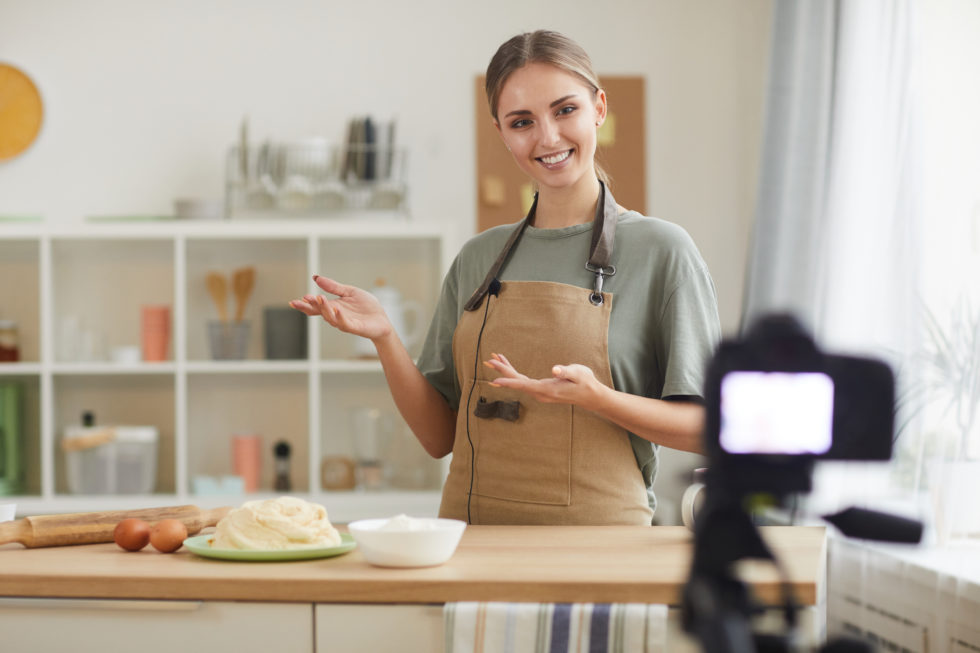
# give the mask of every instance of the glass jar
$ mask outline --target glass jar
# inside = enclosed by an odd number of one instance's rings
[[[0,320],[0,362],[16,362],[20,360],[19,339],[17,327],[17,323],[11,320]]]

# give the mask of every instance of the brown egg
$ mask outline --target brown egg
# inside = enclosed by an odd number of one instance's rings
[[[150,540],[150,526],[146,521],[135,518],[128,518],[119,522],[115,528],[113,535],[115,543],[127,551],[138,551],[145,547]]]
[[[169,553],[174,552],[180,549],[188,535],[186,527],[181,521],[174,519],[164,519],[155,524],[152,528],[149,535],[150,543],[158,550],[165,553]]]

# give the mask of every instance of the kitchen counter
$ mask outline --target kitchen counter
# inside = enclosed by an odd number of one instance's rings
[[[205,559],[183,549],[174,554],[160,554],[150,547],[136,553],[125,552],[112,543],[27,550],[16,544],[0,546],[0,597],[23,597],[332,603],[438,604],[454,601],[637,602],[677,605],[689,571],[691,535],[684,527],[619,527],[469,526],[453,558],[442,566],[414,569],[392,569],[370,566],[357,549],[339,557],[302,561],[262,563]],[[822,603],[825,583],[826,541],[824,527],[763,527],[763,536],[784,563],[799,604],[810,607]],[[770,564],[748,563],[739,568],[743,578],[751,584],[760,600],[774,604],[779,601],[778,579]]]

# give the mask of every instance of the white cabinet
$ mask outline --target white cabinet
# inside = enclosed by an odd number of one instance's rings
[[[0,382],[16,382],[22,394],[19,449],[24,485],[15,498],[19,514],[193,503],[204,506],[237,504],[248,498],[275,494],[273,445],[283,440],[290,444],[291,493],[323,503],[337,521],[405,512],[434,515],[445,465],[426,456],[395,411],[379,363],[357,351],[355,337],[335,331],[320,320],[307,319],[306,356],[290,360],[266,359],[264,308],[285,308],[289,300],[317,290],[311,279],[314,272],[369,289],[381,279],[422,307],[423,331],[433,313],[446,263],[441,231],[403,219],[370,215],[360,218],[266,221],[184,221],[106,222],[60,227],[29,223],[0,225],[0,318],[17,321],[21,362],[0,363]],[[70,492],[61,440],[66,427],[79,424],[84,411],[92,411],[98,424],[153,425],[159,432],[155,492],[144,496],[77,496]],[[208,273],[219,272],[231,283],[232,271],[247,267],[255,269],[255,280],[242,317],[249,327],[242,360],[214,360],[207,330],[219,314],[205,283]],[[350,462],[364,427],[352,417],[362,409],[372,410],[379,431],[377,448],[386,468],[383,487],[375,491],[326,489],[321,482],[324,458]],[[198,481],[232,475],[232,438],[247,433],[261,439],[261,469],[258,492],[250,495],[197,494]],[[141,346],[141,309],[145,306],[168,306],[171,328],[167,353],[162,361],[115,362],[127,347]],[[228,287],[228,314],[235,315],[234,292]],[[420,352],[419,340],[409,346],[413,356]]]
[[[78,652],[143,651],[147,653],[239,651],[274,651],[286,653],[313,653],[314,649],[313,610],[311,604],[230,602],[0,598],[0,630],[3,634],[3,650],[7,653],[69,650]]]

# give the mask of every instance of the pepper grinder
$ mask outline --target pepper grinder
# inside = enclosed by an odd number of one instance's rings
[[[275,458],[275,491],[291,491],[292,485],[290,475],[290,456],[291,448],[288,442],[281,440],[275,444],[273,449]]]

